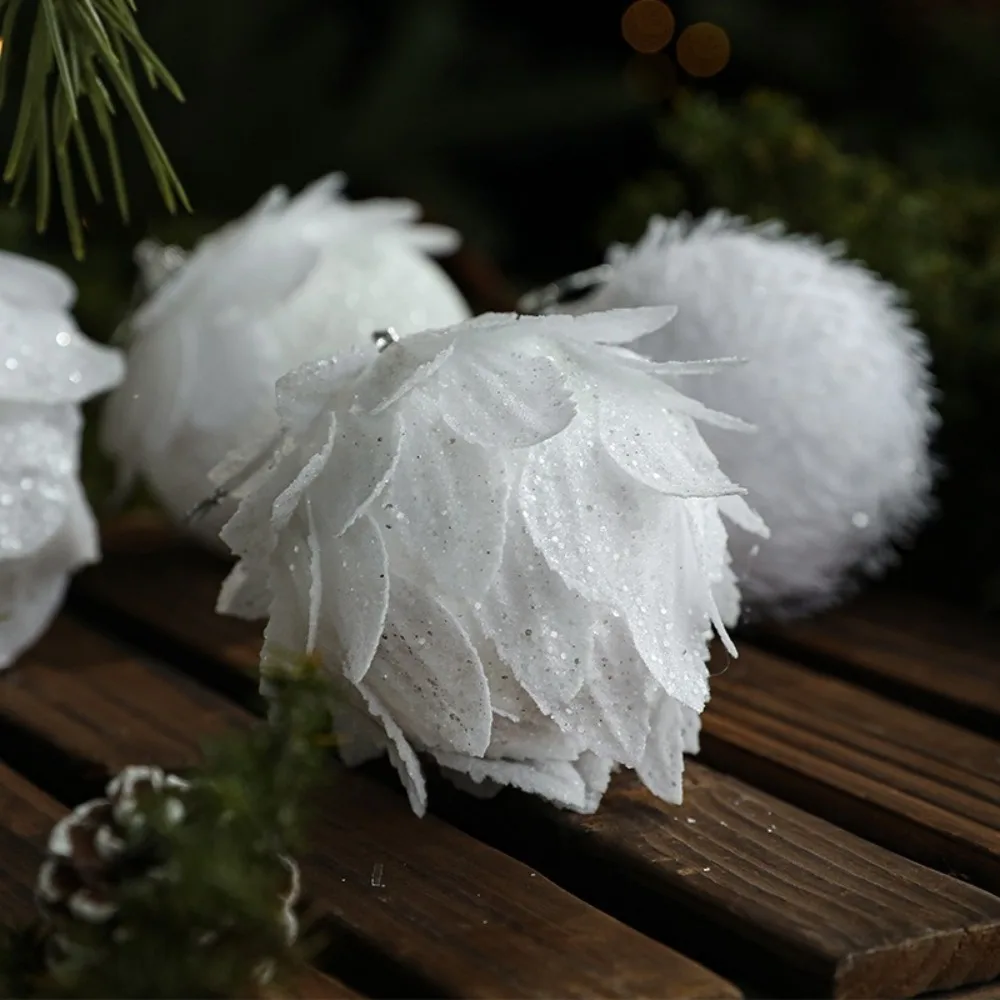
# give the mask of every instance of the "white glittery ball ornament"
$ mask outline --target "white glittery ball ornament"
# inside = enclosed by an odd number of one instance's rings
[[[76,296],[75,286],[60,270],[14,254],[0,253],[0,668],[6,667],[46,629],[61,603],[70,573],[99,557],[97,530],[79,479],[79,456],[82,421],[80,403],[120,382],[124,374],[121,353],[90,342],[79,331],[69,311]]]
[[[705,434],[725,473],[748,489],[748,500],[772,530],[767,543],[737,528],[732,539],[733,557],[745,599],[754,614],[786,615],[814,610],[838,598],[855,578],[880,572],[894,556],[893,542],[907,537],[927,513],[934,470],[928,442],[936,425],[926,343],[901,305],[898,290],[819,241],[786,235],[778,223],[756,227],[717,211],[698,223],[653,219],[644,238],[634,248],[612,247],[606,266],[594,272],[598,285],[581,299],[554,308],[572,313],[670,302],[678,306],[677,321],[633,344],[636,350],[657,361],[734,356],[749,360],[689,386],[693,396],[707,405],[743,418],[760,429],[757,436],[739,439],[709,427]]]
[[[400,335],[459,322],[470,314],[465,301],[430,254],[448,253],[457,245],[456,233],[439,227],[415,224],[420,209],[408,201],[378,200],[351,203],[343,195],[340,175],[323,179],[291,200],[283,188],[272,190],[251,213],[203,240],[188,257],[176,250],[143,243],[136,253],[148,297],[128,321],[129,365],[126,382],[109,400],[102,429],[104,448],[117,460],[124,485],[140,473],[168,511],[179,523],[213,491],[208,474],[231,450],[277,429],[273,390],[277,378],[304,362],[350,349],[373,351],[371,332],[390,327]],[[205,542],[217,545],[218,530],[232,512],[225,504],[187,525]]]
[[[749,530],[767,531],[720,469],[697,429],[699,421],[739,431],[747,427],[682,395],[671,382],[712,365],[656,365],[616,345],[663,326],[673,309],[615,311],[586,317],[487,315],[443,331],[418,334],[386,347],[373,363],[357,355],[308,365],[279,381],[277,395],[284,436],[272,455],[239,487],[240,507],[221,535],[241,559],[220,594],[220,612],[267,618],[264,662],[307,656],[317,659],[342,688],[335,707],[336,741],[349,763],[389,751],[418,814],[427,805],[420,751],[466,783],[515,786],[579,811],[595,810],[617,765],[633,768],[656,796],[680,800],[684,752],[696,750],[700,713],[708,697],[707,646],[713,626],[722,634],[738,613],[739,597],[729,563],[723,511]]]

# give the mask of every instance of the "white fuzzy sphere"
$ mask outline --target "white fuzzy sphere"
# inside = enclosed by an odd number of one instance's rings
[[[70,573],[99,557],[97,530],[79,479],[79,457],[82,422],[80,403],[120,382],[124,368],[121,353],[90,342],[79,331],[69,311],[77,290],[63,272],[27,258],[0,252],[0,668],[7,667],[43,633],[60,607]]]
[[[892,542],[906,537],[927,513],[933,473],[928,441],[936,425],[926,344],[901,306],[898,290],[818,241],[788,236],[777,223],[757,228],[717,211],[698,223],[653,219],[643,240],[633,248],[612,247],[601,284],[583,299],[558,309],[569,312],[669,303],[678,305],[677,320],[633,345],[642,354],[657,360],[732,357],[748,360],[713,377],[690,382],[689,392],[708,406],[739,416],[760,428],[757,436],[736,438],[707,427],[706,438],[726,475],[748,488],[748,501],[772,530],[766,544],[737,528],[731,545],[745,600],[759,613],[792,614],[817,609],[837,598],[857,575],[878,573],[894,556]]]
[[[172,248],[140,247],[139,258],[151,295],[131,318],[127,380],[107,403],[102,433],[105,448],[117,461],[124,481],[141,473],[169,513],[179,521],[213,492],[210,473],[230,452],[268,438],[278,427],[273,405],[276,379],[302,363],[349,349],[375,353],[372,333],[392,326],[398,335],[450,325],[470,315],[463,298],[430,254],[453,251],[458,239],[450,229],[414,224],[420,210],[407,201],[350,202],[343,197],[341,176],[323,179],[291,201],[284,189],[274,189],[252,212],[207,238],[185,259]],[[233,510],[223,504],[188,526],[207,544],[218,545],[218,532]]]
[[[388,751],[418,812],[425,810],[426,792],[418,753],[428,753],[448,772],[478,786],[512,785],[579,811],[596,809],[615,767],[631,767],[658,797],[680,801],[684,753],[697,749],[700,713],[708,697],[708,639],[739,615],[739,596],[729,564],[725,516],[751,530],[767,534],[701,439],[698,421],[745,431],[745,424],[707,410],[670,384],[687,366],[658,366],[616,345],[661,326],[672,310],[638,309],[583,317],[488,315],[446,330],[407,337],[370,362],[350,355],[305,366],[279,381],[277,394],[283,434],[269,461],[239,489],[241,504],[221,535],[241,559],[221,591],[220,612],[267,619],[263,662],[316,661],[338,682],[334,724],[339,748],[350,763]]]

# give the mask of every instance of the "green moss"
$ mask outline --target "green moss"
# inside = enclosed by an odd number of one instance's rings
[[[133,858],[154,855],[166,877],[125,879],[116,888],[116,928],[127,929],[127,936],[110,933],[101,925],[74,924],[69,932],[73,943],[87,950],[88,959],[73,967],[61,966],[58,982],[46,974],[43,931],[38,925],[0,937],[0,997],[71,998],[159,998],[250,997],[261,993],[253,974],[263,956],[273,959],[276,987],[289,984],[309,956],[307,947],[289,948],[276,913],[282,884],[287,884],[287,872],[278,859],[297,856],[304,847],[311,811],[323,783],[331,779],[328,755],[332,687],[312,662],[266,671],[269,680],[270,724],[235,733],[206,747],[202,766],[186,776],[192,785],[184,797],[189,815],[180,825],[169,821],[164,796],[152,794],[139,805],[147,823],[133,832],[127,851]],[[193,928],[218,931],[209,943],[192,947]]]

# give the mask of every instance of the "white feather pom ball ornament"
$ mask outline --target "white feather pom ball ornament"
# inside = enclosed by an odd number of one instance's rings
[[[80,333],[69,311],[77,294],[71,281],[57,269],[17,255],[0,253],[0,668],[9,666],[47,627],[60,606],[70,573],[99,557],[97,530],[79,479],[79,456],[82,422],[80,403],[122,381],[124,361],[118,352],[93,343]]]
[[[691,385],[692,395],[708,406],[739,416],[760,429],[756,437],[736,439],[709,426],[705,435],[726,474],[748,489],[748,500],[772,530],[767,544],[737,528],[731,550],[745,600],[754,614],[786,615],[815,610],[839,597],[858,575],[879,573],[894,557],[893,542],[905,539],[928,512],[934,470],[928,443],[936,424],[926,344],[901,305],[898,290],[818,241],[786,235],[778,223],[756,227],[717,211],[698,223],[652,219],[645,237],[633,248],[613,246],[606,266],[576,277],[595,286],[575,302],[553,307],[571,313],[672,302],[679,308],[676,321],[632,345],[637,351],[657,361],[735,356],[749,361]]]
[[[673,388],[672,379],[712,365],[656,365],[616,345],[663,326],[673,309],[615,311],[586,317],[487,315],[443,331],[418,334],[387,347],[372,363],[360,354],[308,365],[280,380],[276,396],[284,435],[266,462],[249,465],[237,512],[221,534],[240,559],[220,594],[219,611],[249,618],[266,618],[264,662],[307,656],[317,659],[343,689],[335,709],[336,740],[349,764],[389,751],[418,814],[426,807],[419,752],[468,783],[515,786],[582,812],[596,809],[615,766],[633,767],[653,793],[674,803],[680,799],[684,752],[696,750],[700,713],[708,697],[707,646],[713,625],[722,634],[738,614],[739,596],[729,564],[724,513],[749,530],[767,533],[705,446],[696,422],[745,431],[744,423],[713,412]]]
[[[470,311],[458,291],[430,255],[451,252],[458,243],[454,231],[415,223],[420,211],[412,202],[389,200],[350,202],[342,194],[343,180],[339,175],[323,179],[290,201],[285,189],[274,189],[252,212],[204,240],[188,257],[174,249],[142,244],[136,253],[148,297],[128,321],[129,367],[126,381],[108,402],[102,430],[104,448],[117,460],[124,485],[141,473],[168,512],[180,522],[211,493],[210,472],[233,449],[277,430],[273,389],[277,378],[306,361],[352,349],[373,351],[371,332],[390,327],[402,336],[423,329],[448,326],[467,318]],[[188,526],[209,545],[218,545],[218,530],[233,511],[223,505]]]

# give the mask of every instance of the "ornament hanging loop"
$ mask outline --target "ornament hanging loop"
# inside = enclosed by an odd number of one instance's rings
[[[399,336],[391,326],[383,330],[377,331],[372,334],[372,339],[378,352],[382,353],[389,347],[399,342]]]
[[[518,301],[518,310],[525,313],[540,313],[564,301],[570,297],[579,297],[599,285],[604,283],[612,276],[613,268],[608,264],[604,264],[564,277],[541,288],[527,293]]]

